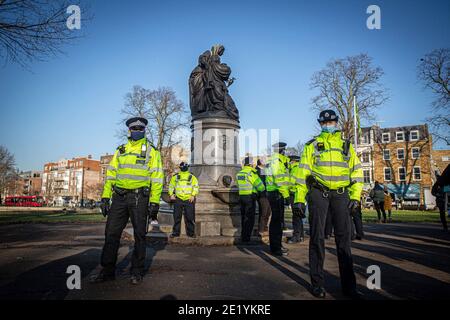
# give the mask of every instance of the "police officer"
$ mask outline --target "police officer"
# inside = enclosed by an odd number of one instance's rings
[[[270,205],[271,207],[272,215],[269,227],[269,233],[270,249],[272,253],[277,256],[284,256],[288,255],[288,249],[282,247],[282,231],[283,233],[282,221],[284,214],[284,204],[289,201],[289,193],[290,179],[288,169],[289,158],[285,154],[287,144],[283,142],[280,142],[273,145],[273,152],[268,162],[269,166],[266,181],[266,188]]]
[[[320,113],[318,121],[322,129],[320,135],[309,141],[304,148],[300,164],[300,169],[296,177],[298,182],[294,202],[294,210],[305,213],[307,192],[310,222],[310,235],[309,258],[311,282],[313,295],[321,298],[325,297],[323,268],[325,251],[324,238],[324,230],[327,213],[330,208],[333,222],[342,289],[344,295],[357,299],[361,298],[361,294],[357,291],[351,251],[351,224],[350,213],[358,207],[363,184],[363,178],[361,165],[353,147],[348,140],[343,140],[337,126],[338,118],[333,110],[326,110]]]
[[[265,190],[264,184],[258,175],[256,170],[253,166],[253,161],[251,157],[246,157],[244,160],[244,165],[241,171],[237,173],[236,178],[239,191],[239,195],[241,215],[241,242],[249,242],[254,227],[255,219],[257,194],[263,194]]]
[[[171,236],[172,238],[180,236],[180,232],[182,216],[184,211],[186,231],[187,237],[195,237],[195,199],[199,192],[199,187],[197,178],[193,174],[188,171],[189,165],[182,161],[179,166],[180,172],[172,176],[169,185],[169,195],[172,201],[175,201],[174,206],[174,221],[173,230]]]
[[[105,242],[101,258],[102,271],[90,280],[95,283],[115,279],[115,269],[122,231],[130,218],[133,227],[135,243],[131,263],[131,284],[137,284],[142,281],[146,251],[146,245],[145,238],[147,230],[148,214],[155,216],[158,212],[161,193],[163,186],[163,171],[160,153],[145,139],[145,128],[148,122],[145,118],[135,117],[126,121],[129,135],[127,143],[118,147],[107,169],[106,178],[102,196],[102,214],[107,217],[105,233]],[[110,206],[111,196],[112,201]]]
[[[304,231],[303,220],[306,216],[300,212],[293,210],[292,219],[293,231],[293,235],[287,242],[288,244],[292,244],[304,241]],[[295,182],[295,178],[298,174],[300,157],[295,155],[289,157],[290,161],[290,165],[289,168],[291,183],[289,191],[290,191],[290,203],[292,209],[294,205],[295,190],[296,192]]]

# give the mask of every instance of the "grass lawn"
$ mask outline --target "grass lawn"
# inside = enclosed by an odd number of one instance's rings
[[[84,223],[88,223],[105,222],[107,218],[104,218],[102,214],[98,213],[81,213],[59,212],[16,212],[12,213],[4,212],[0,212],[0,224],[28,223]]]
[[[35,211],[13,212],[9,212],[0,212],[0,224],[29,223],[93,223],[106,222],[106,219],[99,213],[79,213],[56,211],[43,212]],[[392,212],[392,222],[425,222],[440,223],[439,213],[432,211],[423,211],[399,210]],[[367,223],[376,222],[377,218],[376,210],[363,210],[363,221]],[[286,210],[285,215],[286,222],[291,222],[292,214],[290,210]]]
[[[391,218],[392,218],[392,222],[425,222],[440,223],[439,212],[431,211],[423,211],[401,210],[393,210]],[[372,223],[377,221],[377,214],[375,210],[363,210],[362,214],[363,218],[363,222],[368,223]],[[285,212],[285,218],[287,221],[291,221],[292,215],[291,210]]]

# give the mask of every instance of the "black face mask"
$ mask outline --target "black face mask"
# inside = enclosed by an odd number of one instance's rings
[[[179,168],[181,169],[180,170],[183,172],[189,171],[188,170],[188,166],[183,166]]]
[[[131,140],[137,141],[138,140],[143,139],[145,135],[145,131],[132,131],[131,130],[130,135]]]

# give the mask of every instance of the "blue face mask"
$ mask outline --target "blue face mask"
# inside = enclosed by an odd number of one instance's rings
[[[130,135],[131,140],[136,141],[144,138],[145,134],[145,131],[132,131],[131,130]]]
[[[322,126],[322,132],[331,133],[331,134],[335,133],[338,129],[336,126]]]

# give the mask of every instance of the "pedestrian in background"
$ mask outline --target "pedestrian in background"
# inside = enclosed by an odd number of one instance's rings
[[[388,222],[391,222],[392,206],[392,198],[386,185],[384,188],[384,211],[388,213]]]
[[[371,190],[369,194],[372,199],[374,203],[374,206],[377,212],[378,219],[378,223],[382,222],[381,221],[381,214],[383,214],[383,223],[386,223],[386,213],[384,209],[384,190],[382,186],[380,185],[378,181],[375,181],[375,185],[373,189]]]

